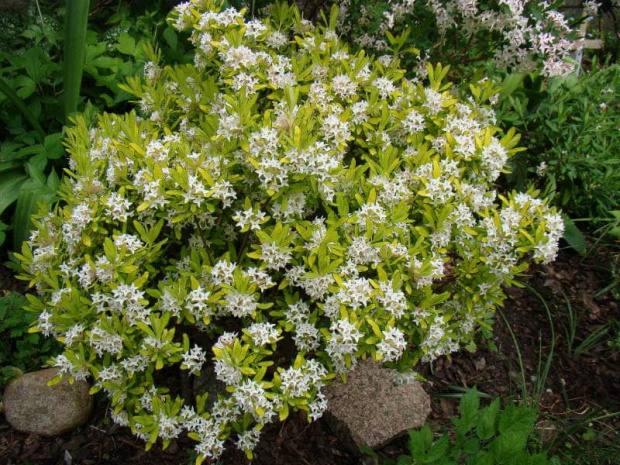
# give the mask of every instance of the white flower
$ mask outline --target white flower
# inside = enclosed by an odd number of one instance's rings
[[[251,267],[243,271],[244,275],[250,278],[251,282],[257,285],[262,292],[263,292],[275,285],[272,278],[265,270],[261,270],[255,267]]]
[[[122,198],[116,191],[110,194],[105,202],[106,207],[106,213],[112,216],[113,219],[123,222],[126,222],[128,218],[128,211],[132,204],[131,202],[126,199]]]
[[[121,360],[120,363],[124,370],[131,374],[145,371],[149,364],[150,360],[148,356],[143,354],[139,354],[134,356],[128,357]]]
[[[338,294],[340,301],[345,304],[355,309],[366,306],[370,300],[371,296],[373,292],[373,288],[367,278],[354,278],[344,283],[344,288]]]
[[[332,91],[342,99],[346,99],[351,97],[356,94],[357,84],[353,81],[348,76],[344,74],[336,75],[332,80]]]
[[[89,339],[91,344],[98,356],[103,356],[105,352],[116,356],[121,353],[123,349],[123,339],[120,335],[111,333],[97,326],[91,330]]]
[[[252,429],[239,434],[238,439],[236,443],[237,447],[241,450],[253,450],[259,442],[260,438],[261,431],[257,429]]]
[[[424,88],[425,97],[426,97],[423,107],[428,109],[430,114],[434,115],[439,113],[443,108],[443,103],[444,99],[442,94],[430,88]]]
[[[389,362],[398,360],[402,355],[407,346],[404,335],[397,327],[391,327],[384,331],[383,334],[384,339],[377,344],[377,351],[384,361]]]
[[[253,323],[247,330],[255,345],[262,346],[276,342],[279,337],[279,332],[275,325],[271,323]]]
[[[275,243],[265,243],[261,245],[261,257],[267,269],[276,270],[286,267],[292,258],[291,252],[284,248],[280,247]]]
[[[288,38],[280,31],[274,31],[270,33],[266,40],[267,45],[275,49],[279,49],[285,46],[288,42]]]
[[[401,290],[394,291],[392,281],[383,281],[379,283],[381,292],[382,293],[377,295],[377,300],[393,315],[397,318],[402,317],[407,309],[407,303],[405,295]]]
[[[230,291],[225,298],[226,303],[225,306],[228,311],[235,317],[240,318],[251,315],[258,308],[258,302],[255,301],[253,294],[244,294],[237,291]]]
[[[313,421],[319,419],[328,408],[328,404],[326,396],[319,390],[316,394],[314,399],[308,405],[310,409],[309,417]]]
[[[394,84],[389,78],[385,77],[380,77],[373,80],[372,86],[378,90],[379,94],[382,99],[386,99],[397,90]]]
[[[55,358],[54,366],[59,368],[59,375],[68,375],[73,377],[76,381],[88,379],[89,374],[88,370],[84,367],[77,367],[64,355],[60,355]]]
[[[271,422],[275,414],[272,402],[267,397],[264,389],[260,383],[250,379],[246,379],[238,386],[233,394],[235,401],[243,411],[251,413],[257,422],[267,423]]]
[[[120,234],[114,238],[114,242],[115,246],[119,249],[125,247],[128,252],[132,254],[136,253],[144,244],[139,238],[133,235],[129,234]]]
[[[260,229],[260,225],[265,222],[268,218],[264,212],[260,211],[255,211],[251,208],[243,211],[238,211],[233,215],[233,219],[237,221],[236,225],[243,230],[251,229],[253,230]]]
[[[64,338],[64,344],[68,347],[72,346],[75,341],[76,340],[82,337],[85,330],[84,326],[80,324],[76,324],[66,331],[63,336]]]
[[[236,367],[231,365],[225,361],[218,358],[215,362],[215,369],[216,377],[221,381],[229,385],[237,385],[242,379],[242,374],[240,370]]]
[[[236,265],[226,260],[221,260],[216,263],[213,267],[211,271],[211,277],[215,285],[224,284],[231,284],[233,280],[233,276]]]
[[[164,440],[168,439],[172,439],[178,437],[182,430],[181,426],[177,418],[167,416],[167,415],[160,411],[157,421],[159,429],[159,436]]]
[[[319,331],[314,325],[306,321],[304,321],[295,325],[295,332],[293,335],[293,339],[298,350],[310,352],[319,348]]]
[[[207,355],[205,351],[201,347],[194,345],[189,351],[182,354],[183,360],[182,366],[193,374],[199,374],[202,367],[206,361]]]
[[[536,173],[540,176],[541,176],[546,172],[547,168],[548,167],[546,162],[544,161],[543,161],[537,166],[536,171]]]
[[[282,391],[290,397],[303,397],[311,387],[311,382],[306,372],[301,368],[292,368],[292,367],[285,370],[280,373]]]
[[[425,130],[425,120],[424,115],[419,112],[415,109],[412,109],[401,123],[408,133],[414,134],[421,131]]]
[[[380,263],[379,249],[375,248],[372,244],[368,242],[364,236],[358,236],[353,238],[352,242],[348,249],[348,254],[352,263],[359,265],[364,265],[370,263]]]
[[[342,319],[332,323],[330,330],[332,334],[332,340],[336,341],[343,347],[349,344],[356,345],[363,334],[359,332],[354,324],[347,320]],[[347,349],[343,351],[351,354],[354,350]]]

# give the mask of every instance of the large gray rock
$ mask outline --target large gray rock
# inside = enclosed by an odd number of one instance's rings
[[[328,408],[325,417],[332,430],[338,435],[343,443],[354,453],[359,453],[362,445],[375,449],[383,446],[412,429],[417,429],[423,426],[431,410],[430,398],[419,382],[413,381],[405,385],[397,385],[398,372],[392,369],[382,368],[380,364],[371,360],[362,360],[352,372],[348,374],[347,383],[343,384],[339,381],[325,389],[325,393],[328,399]]]
[[[47,386],[48,382],[58,373],[58,369],[47,369],[24,374],[10,383],[5,389],[4,396],[5,418],[12,427],[19,431],[47,436],[52,436],[62,434],[86,423],[92,411],[93,405],[93,398],[89,394],[90,385],[84,381],[76,381],[71,385],[66,378],[54,386]]]

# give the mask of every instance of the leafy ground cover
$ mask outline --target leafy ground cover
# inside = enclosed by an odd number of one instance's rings
[[[553,326],[540,298],[528,288],[512,288],[504,312],[506,321],[498,317],[490,343],[479,346],[477,353],[460,352],[450,360],[442,358],[423,372],[433,400],[430,424],[434,431],[440,431],[458,412],[460,388],[475,387],[481,392],[501,399],[504,406],[524,400],[523,383],[530,402],[541,399],[535,432],[540,441],[539,447],[549,448],[563,463],[612,464],[620,452],[617,432],[620,427],[620,418],[614,415],[620,408],[617,392],[620,388],[620,355],[609,343],[614,339],[612,333],[578,354],[568,349],[571,334],[567,329],[569,305],[576,314],[577,322],[572,343],[577,346],[608,321],[620,318],[620,305],[610,292],[593,297],[607,283],[600,269],[601,255],[584,262],[573,254],[564,251],[555,263],[530,269],[528,283],[546,300]],[[192,463],[191,440],[183,438],[173,442],[165,452],[158,445],[148,452],[129,430],[114,425],[110,419],[105,400],[99,399],[91,422],[75,431],[56,438],[42,438],[15,432],[0,420],[0,463],[64,464],[67,456],[79,464],[179,464]],[[256,449],[254,464],[283,464],[299,463],[317,465],[358,463],[331,432],[323,420],[308,424],[303,415],[292,415],[285,422],[269,425]],[[407,452],[407,437],[376,451],[380,460],[394,459]],[[248,463],[243,454],[231,448],[218,462],[232,465]],[[14,289],[18,286],[4,269],[0,289]],[[553,355],[547,377],[544,377],[544,364],[552,351]],[[511,330],[517,342],[524,370],[522,374]],[[482,399],[483,406],[490,401]]]

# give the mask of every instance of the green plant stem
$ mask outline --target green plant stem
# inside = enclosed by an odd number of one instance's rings
[[[44,130],[35,117],[25,104],[23,100],[18,96],[15,93],[4,79],[0,76],[0,91],[4,93],[7,97],[17,108],[36,131],[40,138],[42,143],[46,135]]]
[[[556,342],[556,338],[553,318],[549,306],[544,298],[537,290],[530,286],[527,286],[529,291],[536,295],[545,308],[548,319],[550,325],[551,339],[549,354],[546,360],[542,373],[541,374],[540,369],[542,358],[542,343],[539,351],[539,362],[537,370],[538,372],[536,396],[535,401],[535,405],[537,409],[539,408],[542,396],[542,392],[550,370],[552,360],[554,355],[554,351]]]
[[[528,404],[528,395],[526,382],[525,375],[525,371],[521,353],[519,345],[511,326],[506,317],[501,309],[497,309],[504,322],[510,334],[515,347],[516,352],[520,370],[521,378],[521,382],[522,398],[525,406]]]
[[[90,2],[83,0],[67,0],[66,27],[65,33],[64,58],[64,98],[65,120],[68,121],[69,116],[77,111],[81,87],[86,48],[86,35],[88,23],[89,6]]]

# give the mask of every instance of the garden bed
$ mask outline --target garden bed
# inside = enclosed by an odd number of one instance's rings
[[[577,464],[583,455],[598,464],[611,463],[618,452],[617,432],[620,422],[615,416],[600,422],[592,419],[617,411],[620,407],[617,394],[620,389],[620,356],[602,341],[578,356],[568,353],[566,328],[568,305],[578,314],[579,320],[576,327],[575,346],[606,322],[620,317],[620,303],[608,293],[596,298],[591,297],[604,286],[595,267],[601,261],[594,257],[582,263],[580,258],[564,252],[552,265],[532,267],[527,282],[546,300],[554,326],[555,336],[554,351],[547,378],[540,383],[553,340],[548,316],[542,301],[528,288],[509,290],[504,313],[518,343],[523,366],[527,395],[531,398],[541,394],[539,424],[542,439],[556,451],[567,455],[566,443],[571,444],[576,452],[570,456]],[[91,421],[82,428],[59,437],[45,438],[16,432],[2,421],[0,428],[0,463],[61,464],[179,464],[192,462],[193,441],[185,438],[174,441],[165,452],[158,445],[148,452],[129,430],[113,424],[109,417],[107,401],[97,397],[96,408]],[[433,409],[430,420],[437,427],[449,424],[450,418],[457,414],[458,398],[441,396],[457,392],[454,387],[476,387],[482,392],[501,399],[505,404],[523,399],[522,378],[518,357],[510,331],[498,312],[491,344],[482,344],[476,353],[460,352],[450,360],[444,357],[423,368],[422,373],[428,380],[424,387],[433,397]],[[321,465],[358,463],[331,432],[323,420],[309,424],[301,414],[294,414],[282,423],[271,424],[267,427],[256,450],[254,464],[302,464]],[[406,451],[406,440],[397,440],[379,452],[380,458],[394,458]],[[232,465],[248,463],[243,454],[232,447],[218,462]],[[2,269],[2,290],[20,289],[21,285],[10,278],[11,274]],[[564,301],[564,295],[568,300],[564,305],[555,305]]]

